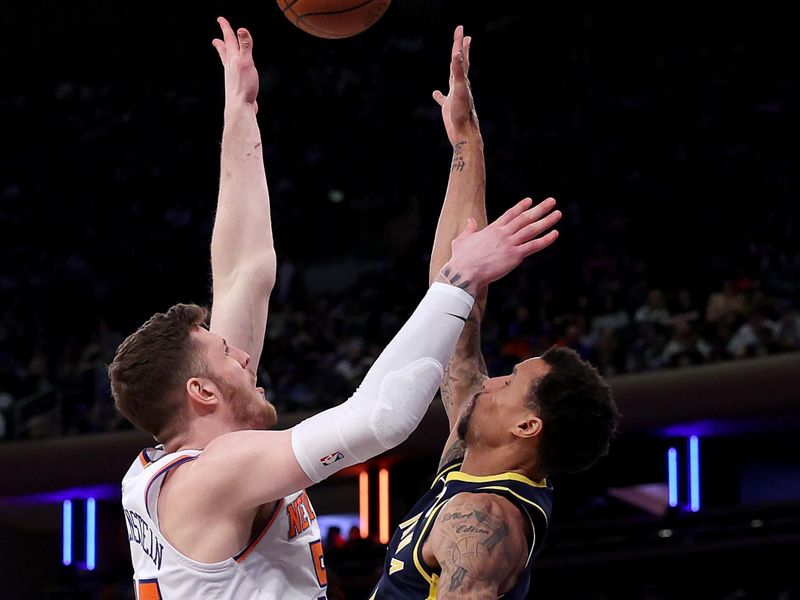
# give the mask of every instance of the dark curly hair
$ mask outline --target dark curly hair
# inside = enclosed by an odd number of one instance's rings
[[[176,434],[182,420],[181,391],[187,379],[206,374],[206,365],[201,354],[190,336],[192,330],[206,322],[208,312],[205,308],[191,304],[177,304],[164,313],[156,313],[120,345],[114,359],[108,369],[113,397],[120,413],[136,426],[151,434],[160,442]]]
[[[540,357],[550,366],[550,371],[532,385],[527,405],[537,410],[543,423],[539,450],[542,467],[549,474],[561,472],[577,472],[588,468],[608,453],[610,442],[616,432],[620,417],[609,386],[594,367],[569,348],[553,347]]]

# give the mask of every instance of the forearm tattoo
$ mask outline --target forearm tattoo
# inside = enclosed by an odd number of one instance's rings
[[[457,171],[462,172],[466,166],[466,162],[463,156],[463,146],[468,142],[464,141],[460,141],[455,144],[453,148],[453,157],[451,167],[451,171]]]

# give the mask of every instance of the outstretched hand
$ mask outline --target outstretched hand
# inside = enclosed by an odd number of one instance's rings
[[[464,37],[463,26],[458,26],[454,33],[454,40],[451,52],[449,87],[447,97],[440,90],[433,91],[433,98],[442,109],[442,117],[449,140],[454,145],[468,135],[479,135],[480,131],[468,76],[470,57],[471,36]]]
[[[452,243],[452,257],[442,270],[439,280],[458,286],[474,295],[476,291],[501,278],[519,265],[523,259],[542,250],[555,242],[559,231],[550,229],[561,219],[562,213],[554,208],[557,202],[551,197],[531,208],[532,199],[526,198],[508,210],[500,217],[479,231],[474,220],[470,218],[466,228]]]
[[[224,68],[225,76],[226,107],[241,103],[253,106],[254,112],[258,110],[256,99],[259,88],[259,76],[253,61],[252,52],[253,42],[252,37],[247,29],[241,28],[234,32],[229,22],[223,16],[217,19],[222,31],[222,39],[214,39],[212,43],[219,55]]]

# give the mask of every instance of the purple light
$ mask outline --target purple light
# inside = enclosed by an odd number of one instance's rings
[[[689,451],[690,499],[690,510],[697,513],[700,509],[700,475],[699,452],[699,439],[697,435],[692,435],[689,440]]]
[[[66,566],[71,565],[72,561],[72,502],[69,500],[64,500],[62,504],[62,563]]]
[[[669,448],[668,453],[668,480],[669,502],[669,506],[674,508],[678,506],[678,498],[679,494],[678,485],[678,461],[677,450],[674,448]]]

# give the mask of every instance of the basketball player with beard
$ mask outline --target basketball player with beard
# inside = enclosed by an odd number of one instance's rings
[[[540,357],[528,359],[515,366],[511,374],[490,378],[480,350],[480,327],[486,303],[486,287],[479,292],[444,377],[441,393],[451,431],[433,484],[399,526],[388,545],[383,574],[369,600],[486,599],[527,599],[533,559],[542,546],[551,516],[552,487],[547,478],[555,473],[585,470],[606,453],[619,417],[609,388],[595,369],[570,349],[552,348]],[[470,41],[459,26],[455,31],[450,63],[450,88],[447,96],[434,91],[453,150],[450,180],[436,232],[430,267],[430,282],[451,257],[450,243],[458,234],[459,223],[473,218],[479,227],[487,226],[483,145],[468,78]],[[553,224],[560,216],[551,198],[533,208],[540,223]]]
[[[114,400],[121,413],[160,442],[139,454],[122,481],[122,500],[129,537],[137,599],[304,600],[325,598],[327,582],[319,527],[305,488],[345,468],[402,443],[420,422],[442,381],[443,373],[479,291],[555,239],[554,219],[542,219],[529,198],[518,203],[491,225],[479,229],[474,219],[452,242],[452,254],[412,315],[374,363],[352,398],[285,431],[268,431],[276,423],[276,411],[256,385],[256,369],[262,349],[270,293],[275,281],[276,263],[260,134],[256,120],[258,76],[252,57],[252,37],[245,28],[235,31],[220,17],[223,40],[213,40],[225,72],[225,106],[218,207],[211,245],[213,308],[208,329],[204,308],[180,304],[152,317],[121,344],[109,369]]]

